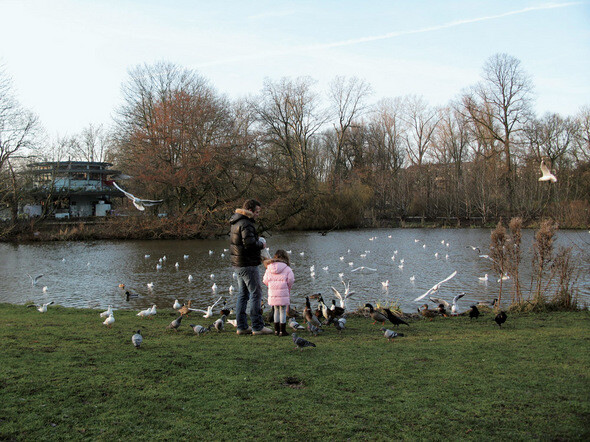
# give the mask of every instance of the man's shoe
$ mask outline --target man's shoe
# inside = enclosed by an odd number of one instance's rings
[[[273,334],[273,330],[269,329],[271,328],[264,327],[260,330],[256,331],[252,331],[252,334],[255,335],[264,335]]]
[[[251,326],[246,329],[238,329],[236,333],[239,335],[248,335],[253,333]]]

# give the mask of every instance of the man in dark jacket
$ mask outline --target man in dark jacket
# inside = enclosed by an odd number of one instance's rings
[[[230,243],[231,263],[235,267],[238,278],[238,293],[236,305],[237,334],[273,334],[272,330],[264,326],[261,307],[262,290],[261,285],[261,280],[258,267],[261,263],[261,250],[267,246],[264,238],[258,238],[254,222],[261,212],[261,202],[251,199],[246,201],[241,209],[237,209],[230,219],[231,230],[230,235]],[[251,301],[250,310],[250,316],[252,323],[252,327],[248,327],[246,308],[249,300]]]

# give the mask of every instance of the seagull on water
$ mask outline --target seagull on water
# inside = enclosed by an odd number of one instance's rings
[[[436,284],[425,293],[422,295],[414,299],[414,303],[422,299],[427,296],[431,293],[435,292],[439,289],[441,285],[454,277],[457,273],[457,271],[454,271],[451,275]]]
[[[478,277],[479,281],[483,282],[487,282],[488,280],[488,275],[487,273],[482,277]]]
[[[148,290],[152,290],[154,286],[154,283],[153,282],[149,282],[148,284],[147,282],[147,286]]]
[[[543,175],[537,180],[540,181],[550,181],[554,183],[558,180],[557,179],[551,172],[545,163],[544,160],[541,160],[540,168]]]
[[[353,272],[366,270],[370,271],[374,271],[378,270],[373,268],[362,266],[356,268],[352,270],[351,269],[351,273]]]
[[[113,185],[119,190],[128,198],[131,200],[136,208],[141,211],[145,211],[145,207],[153,206],[159,204],[163,202],[163,200],[155,200],[141,199],[126,191],[121,188],[113,180]]]

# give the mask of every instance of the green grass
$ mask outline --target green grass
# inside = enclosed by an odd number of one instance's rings
[[[115,311],[116,322],[111,330],[102,325],[97,311],[50,306],[46,315],[22,306],[0,304],[0,439],[35,440],[47,439],[150,440],[183,438],[217,440],[263,438],[362,440],[423,439],[525,440],[530,439],[588,440],[590,416],[590,316],[589,312],[547,313],[511,315],[500,330],[489,314],[471,322],[467,317],[413,320],[410,328],[401,328],[406,336],[389,343],[369,318],[351,318],[341,336],[332,327],[319,337],[302,336],[315,342],[318,347],[295,351],[291,338],[270,336],[238,336],[232,331],[196,336],[188,326],[191,322],[206,325],[212,321],[195,316],[185,321],[177,333],[164,328],[175,317],[172,311],[159,311],[154,320],[140,320],[133,311]],[[129,341],[135,329],[141,328],[145,344],[137,351]]]

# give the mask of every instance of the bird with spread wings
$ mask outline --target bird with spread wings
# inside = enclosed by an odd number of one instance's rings
[[[113,181],[113,185],[125,195],[125,196],[131,200],[136,208],[141,211],[145,211],[145,207],[153,206],[159,204],[163,202],[163,200],[153,200],[143,199],[139,198],[128,192],[119,187],[116,182]]]

